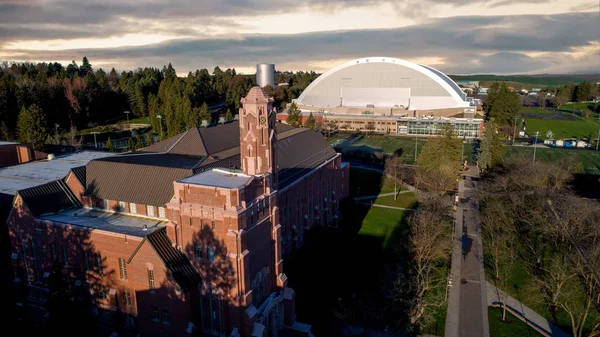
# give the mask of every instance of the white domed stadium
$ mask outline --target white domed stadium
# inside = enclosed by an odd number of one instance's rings
[[[305,106],[311,106],[323,108],[346,107],[358,107],[395,108],[402,107],[412,110],[420,110],[458,108],[469,107],[469,102],[465,100],[465,95],[457,84],[447,76],[434,68],[394,58],[370,57],[347,62],[325,72],[306,88],[298,99],[297,104]]]
[[[438,124],[452,122],[461,137],[478,137],[483,125],[483,121],[475,118],[476,107],[457,84],[446,75],[434,68],[395,58],[383,57],[368,57],[347,62],[328,70],[311,83],[294,102],[306,116],[311,113],[324,125],[338,129],[352,131],[370,130],[376,133],[415,135],[437,135],[440,128]],[[285,111],[279,119],[286,120]]]

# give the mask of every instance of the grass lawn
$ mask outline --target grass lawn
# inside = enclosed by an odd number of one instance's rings
[[[512,321],[511,323],[504,323],[496,318],[502,316],[502,308],[488,307],[488,314],[490,337],[543,337],[540,333],[530,327],[524,322],[517,318],[507,311],[506,317]]]
[[[387,136],[375,135],[355,137],[349,134],[339,133],[327,139],[331,144],[340,147],[342,152],[346,149],[353,147],[361,147],[366,151],[372,149],[373,152],[382,151],[386,154],[400,153],[399,154],[405,164],[415,164],[415,151],[417,156],[428,139],[424,138],[404,138],[392,136]],[[465,158],[471,163],[473,163],[473,144],[466,143],[464,146],[464,152]]]
[[[545,109],[542,109],[534,107],[522,107],[520,111],[521,113],[536,114],[549,114],[549,115],[553,114],[553,111]]]
[[[546,139],[545,133],[551,129],[555,139],[564,138],[579,138],[592,136],[595,137],[598,133],[600,125],[594,120],[554,120],[532,119],[526,118],[526,130],[528,134],[533,135],[536,131],[540,132],[539,137],[541,139]]]
[[[514,258],[510,271],[506,273],[508,277],[505,284],[509,287],[503,289],[512,297],[518,300],[545,318],[551,320],[550,312],[548,308],[543,302],[539,292],[539,289],[535,287],[534,282],[525,268],[523,261]],[[571,322],[569,316],[564,312],[557,313],[558,322],[558,326],[568,333],[571,333]],[[592,307],[590,309],[586,324],[586,328],[591,328],[600,318],[600,314]],[[490,273],[490,271],[486,266],[486,279],[492,282],[494,278]],[[489,316],[490,326],[492,323],[492,315]],[[568,282],[578,282],[576,278]],[[581,292],[584,289],[579,288]],[[509,337],[514,335],[505,335]]]
[[[397,207],[404,208],[414,208],[416,205],[416,198],[414,192],[410,192],[406,193],[400,193],[395,201],[393,196],[386,196],[377,198],[374,203],[377,204]]]
[[[589,149],[577,149],[555,148],[536,148],[536,160],[542,160],[548,162],[554,162],[568,156],[577,156],[579,160],[583,165],[583,173],[590,174],[600,175],[600,151],[597,151]],[[533,148],[529,147],[507,146],[506,149],[505,159],[508,160],[515,158],[522,158],[533,159]]]
[[[406,215],[407,211],[375,207],[374,207],[369,210],[367,215],[363,220],[362,225],[358,233],[361,236],[374,236],[382,239],[382,248],[387,248],[388,239],[389,239],[393,232]]]

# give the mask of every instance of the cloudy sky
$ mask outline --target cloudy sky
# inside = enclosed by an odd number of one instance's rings
[[[373,56],[396,57],[432,66],[450,74],[581,73],[600,73],[600,6],[598,0],[277,0],[47,0],[0,0],[0,61],[19,61],[77,63],[86,55],[95,68],[127,70],[148,66],[160,67],[171,62],[180,76],[198,68],[231,67],[242,73],[255,73],[255,63],[275,63],[278,70],[311,70],[322,72],[338,64],[357,58]]]

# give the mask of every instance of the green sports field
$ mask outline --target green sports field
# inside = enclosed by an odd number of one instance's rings
[[[404,138],[392,136],[371,135],[369,136],[357,136],[346,134],[338,134],[329,138],[329,142],[344,153],[344,151],[353,148],[359,148],[365,151],[371,151],[375,152],[382,151],[386,154],[400,153],[399,154],[405,164],[415,164],[415,151],[418,156],[423,146],[428,140],[424,138]],[[465,144],[464,149],[464,157],[472,163],[472,154],[473,146],[470,144]]]
[[[542,160],[548,162],[555,162],[563,158],[570,156],[576,156],[583,165],[584,173],[591,174],[600,175],[600,151],[596,151],[591,149],[577,149],[555,148],[536,148],[536,160]],[[508,161],[513,158],[524,158],[533,160],[533,147],[506,146],[506,152],[505,157]]]
[[[541,119],[534,119],[526,118],[526,132],[531,135],[535,134],[536,131],[540,133],[540,139],[545,139],[547,131],[552,131],[554,139],[569,138],[576,138],[578,139],[583,137],[588,138],[591,134],[593,138],[597,137],[600,125],[596,120],[587,119],[569,120]]]

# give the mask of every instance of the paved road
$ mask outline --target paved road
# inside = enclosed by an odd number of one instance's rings
[[[453,284],[449,294],[448,307],[447,326],[445,337],[489,337],[489,326],[487,312],[487,301],[485,276],[484,272],[479,220],[477,203],[471,199],[476,182],[470,179],[470,174],[459,182],[459,200],[456,210],[456,217],[455,240],[459,241],[455,243],[451,269]],[[475,167],[471,167],[471,174],[477,177],[479,173]]]

